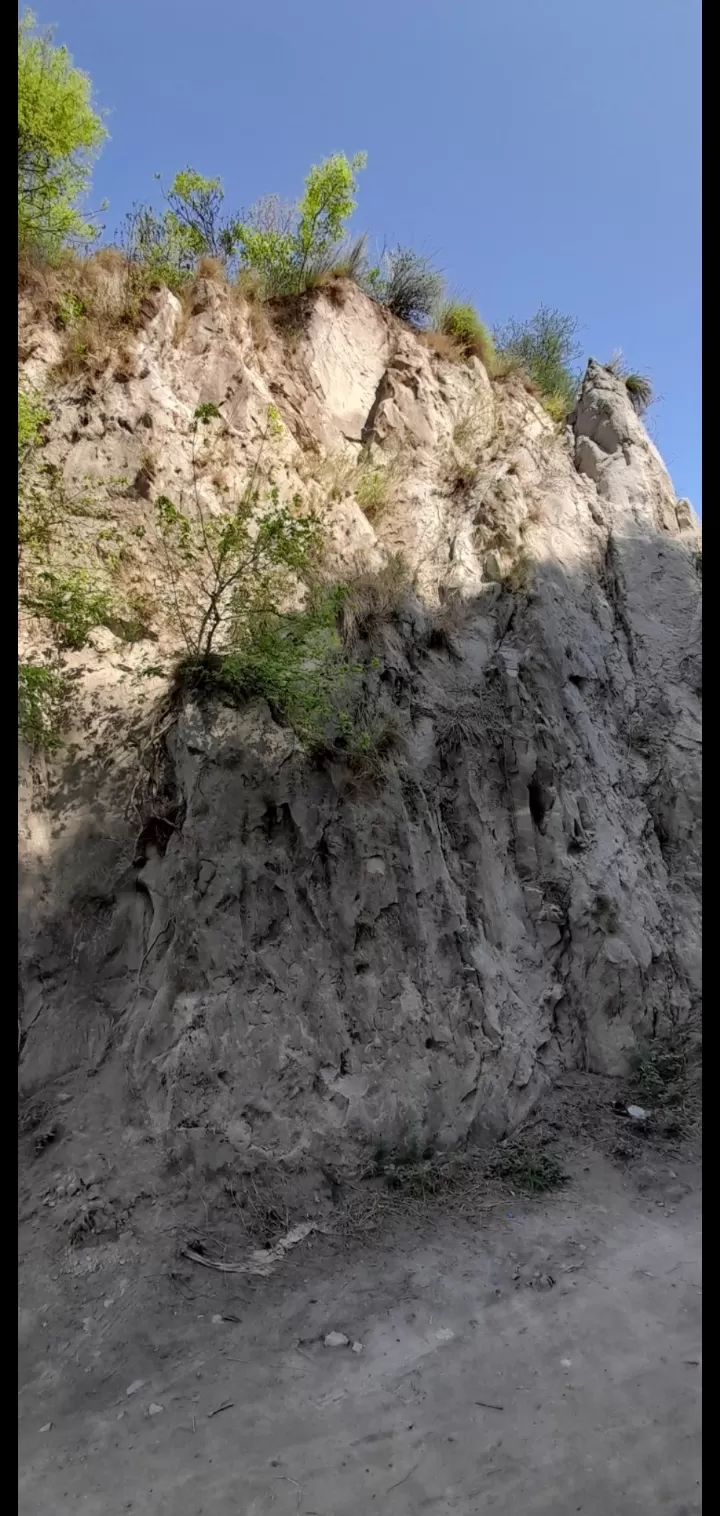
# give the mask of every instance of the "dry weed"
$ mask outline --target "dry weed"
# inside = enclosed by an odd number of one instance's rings
[[[382,568],[376,572],[361,571],[346,584],[340,611],[340,631],[345,645],[351,647],[363,640],[368,640],[378,628],[394,619],[405,605],[411,586],[411,578],[408,566],[401,554],[394,554]]]

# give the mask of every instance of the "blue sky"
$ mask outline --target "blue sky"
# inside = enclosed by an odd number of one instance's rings
[[[154,171],[169,181],[180,166],[222,177],[231,207],[245,207],[265,192],[296,198],[308,167],[334,151],[368,151],[355,222],[380,242],[408,244],[433,255],[454,288],[473,301],[489,325],[531,315],[543,302],[579,317],[584,352],[603,359],[620,346],[628,362],[651,375],[660,400],[650,413],[650,426],[680,493],[701,509],[700,436],[700,62],[701,0],[383,0],[365,0],[362,6],[337,0],[272,0],[268,4],[215,0],[206,8],[196,0],[45,0],[36,0],[40,22],[57,24],[57,37],[90,74],[111,133],[95,172],[94,199],[110,198],[107,231],[112,234],[133,200],[154,198]]]

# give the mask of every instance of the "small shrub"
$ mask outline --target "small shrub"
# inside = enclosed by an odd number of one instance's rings
[[[542,405],[552,420],[559,424],[565,423],[572,409],[573,398],[568,392],[556,391],[542,397]]]
[[[58,302],[56,313],[56,322],[63,328],[73,325],[85,314],[86,309],[84,301],[76,294],[70,292],[62,295]]]
[[[578,323],[576,319],[543,305],[532,319],[525,322],[513,320],[494,334],[499,357],[517,363],[535,384],[544,400],[549,401],[555,419],[564,419],[574,405],[579,385],[579,376],[574,366],[582,351],[576,340]]]
[[[371,282],[371,293],[397,317],[412,326],[421,329],[427,326],[434,311],[442,297],[444,286],[443,278],[433,267],[427,258],[417,254],[410,249],[400,247],[389,252],[385,257],[384,264]]]
[[[480,319],[472,305],[451,302],[441,307],[436,319],[436,324],[439,331],[453,340],[463,357],[477,356],[489,373],[493,372],[495,357],[494,343],[489,332]]]
[[[18,666],[18,728],[20,737],[31,749],[49,752],[56,750],[60,743],[62,709],[66,694],[65,680],[58,670],[40,665],[25,663]]]
[[[502,1145],[490,1162],[490,1173],[508,1182],[514,1187],[531,1195],[546,1193],[565,1184],[568,1178],[556,1156],[541,1148],[534,1147],[526,1142],[518,1141]]]
[[[533,557],[522,550],[501,581],[503,589],[510,594],[519,594],[528,590],[531,585],[536,565]]]
[[[248,622],[242,642],[220,658],[217,680],[225,690],[242,699],[257,697],[266,699],[276,715],[290,724],[304,746],[311,746],[322,738],[332,715],[332,696],[339,689],[344,689],[353,671],[344,656],[337,628],[338,590],[329,590],[312,597],[307,610],[289,615],[273,612],[253,618]]]
[[[269,406],[265,426],[249,480],[240,498],[221,514],[212,514],[206,509],[198,486],[202,469],[211,466],[212,422],[222,420],[217,406],[207,403],[196,407],[191,429],[191,461],[194,488],[187,511],[163,494],[154,501],[160,546],[165,561],[172,614],[192,660],[203,662],[218,649],[242,648],[264,618],[277,612],[283,600],[307,575],[321,545],[320,523],[314,512],[305,509],[297,494],[290,503],[282,503],[274,486],[261,505],[258,481],[266,444],[284,430],[275,406]]]
[[[374,521],[388,504],[390,493],[387,469],[382,466],[368,466],[361,475],[356,485],[355,494],[357,502],[370,521]]]
[[[682,1106],[687,1101],[690,1072],[690,1045],[688,1036],[679,1031],[669,1037],[657,1039],[639,1049],[631,1059],[630,1072],[630,1085],[634,1095],[643,1105],[653,1109]]]
[[[20,471],[31,453],[42,444],[43,429],[49,418],[44,404],[39,395],[18,389],[18,467]]]
[[[343,761],[357,778],[377,782],[383,777],[390,759],[404,752],[405,729],[399,712],[393,706],[383,706],[367,697],[363,700],[356,701],[347,709],[338,710],[336,716],[336,732],[329,738],[316,744],[316,756]]]
[[[55,629],[59,644],[72,650],[84,647],[91,629],[105,623],[111,614],[111,598],[109,592],[93,583],[85,570],[80,569],[63,574],[46,571],[39,574],[33,591],[23,598],[23,603],[33,613],[50,621]]]
[[[493,363],[493,378],[497,380],[505,379],[514,374],[519,374],[525,383],[532,386],[536,392],[537,388],[526,373],[519,357],[511,352],[498,350],[496,347]]]
[[[376,460],[363,451],[356,459],[343,452],[305,461],[303,477],[315,485],[320,496],[335,502],[353,495],[369,521],[376,521],[394,500],[397,488],[406,475],[406,459],[400,450],[391,458]]]

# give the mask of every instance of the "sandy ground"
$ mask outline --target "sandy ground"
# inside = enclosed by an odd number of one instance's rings
[[[665,1164],[629,1174],[596,1152],[576,1153],[569,1187],[547,1198],[498,1202],[470,1217],[437,1212],[421,1222],[403,1221],[374,1246],[339,1250],[322,1239],[299,1244],[271,1280],[240,1279],[191,1264],[174,1276],[119,1244],[73,1249],[41,1279],[24,1277],[21,1289],[20,1516],[110,1516],[129,1511],[155,1516],[397,1516],[537,1513],[541,1516],[688,1516],[701,1510],[699,1454],[701,1357],[700,1190],[696,1164]],[[333,1330],[347,1335],[349,1346],[325,1347],[323,1338]]]

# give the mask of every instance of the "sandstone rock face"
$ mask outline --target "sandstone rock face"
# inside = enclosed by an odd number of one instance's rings
[[[152,449],[154,494],[189,489],[188,430],[196,404],[211,399],[228,423],[217,479],[202,479],[208,509],[246,477],[271,402],[285,425],[271,468],[278,489],[323,494],[316,459],[401,461],[392,501],[370,522],[350,489],[321,502],[339,568],[402,551],[415,573],[415,592],[378,638],[378,681],[405,721],[407,745],[381,785],[358,784],[339,766],[313,767],[262,703],[240,708],[192,700],[164,715],[165,674],[138,672],[165,659],[169,643],[127,645],[103,629],[67,660],[74,686],[67,745],[52,762],[21,755],[21,1079],[26,1090],[52,1090],[61,1079],[81,1106],[101,1084],[110,1132],[141,1131],[160,1147],[181,1137],[196,1162],[249,1170],[260,1162],[352,1164],[365,1144],[415,1134],[439,1144],[494,1138],[518,1121],[563,1065],[621,1073],[638,1039],[699,1015],[701,600],[699,527],[687,502],[680,501],[619,380],[591,361],[572,423],[562,435],[516,377],[493,385],[478,362],[447,364],[352,287],[311,297],[300,333],[254,329],[250,312],[211,281],[200,284],[188,321],[167,292],[137,342],[131,377],[110,362],[89,391],[76,384],[55,391],[47,452],[70,484],[88,476],[130,480],[107,495],[125,530],[147,521],[150,505],[138,482]],[[135,803],[147,758],[146,731],[157,708],[154,752],[165,822],[151,825]],[[48,386],[54,336],[28,320],[28,379]],[[460,593],[464,610],[444,642],[432,634],[432,608]],[[131,571],[148,588],[161,589],[162,565],[140,549]],[[87,518],[76,518],[69,554],[92,551]],[[42,628],[29,621],[22,634],[29,650],[42,645]]]

